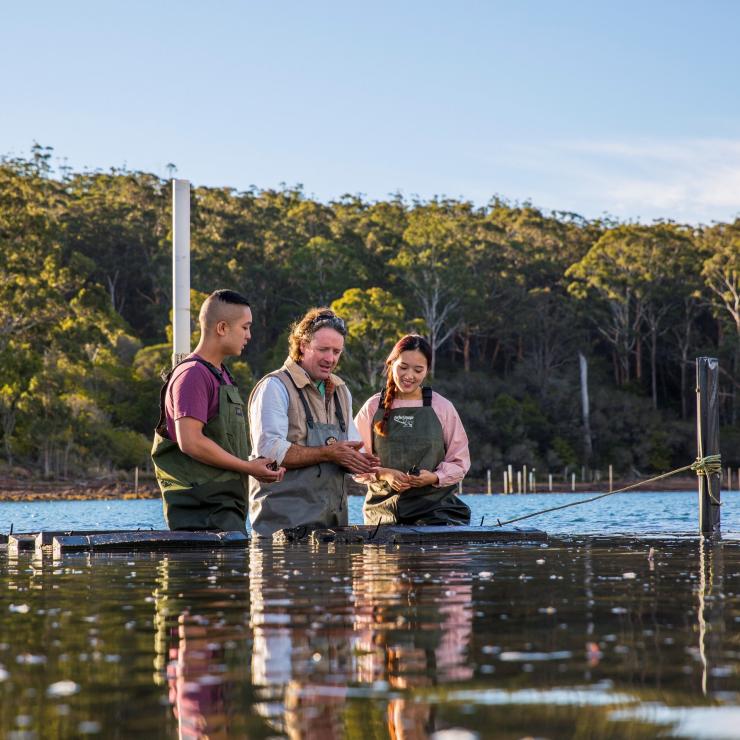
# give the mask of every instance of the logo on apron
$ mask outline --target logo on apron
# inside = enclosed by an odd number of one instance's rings
[[[338,441],[336,437],[334,436],[328,436],[325,441],[325,445],[328,446],[334,445]]]
[[[414,416],[410,415],[396,415],[394,418],[395,421],[405,428],[413,428],[414,424]]]

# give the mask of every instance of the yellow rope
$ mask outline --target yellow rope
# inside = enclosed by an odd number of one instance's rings
[[[549,508],[502,522],[497,518],[497,522],[500,527],[543,514],[595,501],[599,499],[628,491],[677,474],[691,470],[699,476],[703,475],[707,476],[708,492],[713,503],[719,506],[721,502],[713,495],[709,476],[716,474],[721,474],[721,456],[717,454],[698,458],[691,464],[622,488],[583,500]]]

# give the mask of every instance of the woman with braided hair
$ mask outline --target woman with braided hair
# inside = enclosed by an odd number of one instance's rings
[[[455,485],[463,479],[470,465],[467,436],[456,410],[451,402],[422,384],[427,375],[431,360],[431,347],[425,338],[414,334],[405,336],[397,342],[385,362],[387,382],[384,390],[368,399],[354,420],[367,450],[380,458],[380,466],[375,473],[356,476],[356,480],[367,484],[368,490],[363,510],[365,524],[452,525],[468,525],[470,520],[470,510],[454,493]]]

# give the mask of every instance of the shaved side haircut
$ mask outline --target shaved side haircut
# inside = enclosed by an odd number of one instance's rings
[[[202,305],[199,315],[199,322],[202,329],[212,329],[221,321],[231,322],[240,315],[245,307],[251,307],[247,299],[236,291],[222,289],[214,292],[208,296]]]

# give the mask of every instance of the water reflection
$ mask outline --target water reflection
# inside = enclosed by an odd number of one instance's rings
[[[208,565],[193,563],[186,570],[180,557],[164,557],[158,567],[157,587],[154,592],[155,614],[154,683],[168,687],[168,699],[180,738],[230,738],[244,729],[245,721],[241,701],[244,697],[240,687],[246,680],[245,670],[241,669],[250,633],[244,619],[247,610],[246,561],[240,563],[221,554],[211,554]],[[236,656],[236,666],[229,665],[229,655]],[[228,586],[221,583],[228,573]],[[240,576],[242,588],[235,591]],[[242,570],[235,569],[233,565],[240,565]]]
[[[85,734],[157,737],[424,738],[454,728],[483,737],[549,736],[650,737],[701,726],[719,737],[739,708],[740,643],[733,628],[740,622],[740,547],[720,541],[613,541],[585,538],[541,546],[421,548],[252,544],[247,552],[111,557],[69,557],[57,562],[24,557],[0,564],[0,735],[76,737]]]
[[[725,630],[724,619],[724,598],[723,587],[724,567],[723,548],[718,535],[708,538],[702,537],[699,546],[699,561],[700,577],[699,581],[697,619],[699,630],[699,651],[702,667],[702,692],[706,697],[710,692],[710,676],[724,672],[719,667],[719,660],[722,653],[722,644]]]

